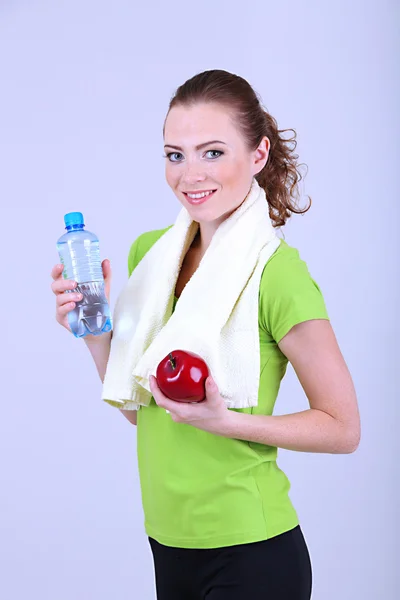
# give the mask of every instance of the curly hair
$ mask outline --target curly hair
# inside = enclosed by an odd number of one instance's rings
[[[255,177],[259,184],[265,191],[269,207],[269,213],[274,227],[280,227],[284,225],[292,213],[302,214],[308,211],[311,205],[311,199],[308,195],[309,205],[303,209],[298,208],[299,191],[298,184],[302,177],[297,160],[299,156],[293,152],[297,146],[296,137],[296,131],[292,129],[279,130],[276,119],[269,114],[262,105],[261,99],[252,87],[244,78],[223,70],[207,70],[194,76],[178,87],[170,102],[167,115],[173,107],[181,105],[188,106],[198,103],[217,103],[224,106],[233,112],[234,120],[242,134],[250,151],[256,150],[265,135],[270,141],[269,155],[266,165]],[[292,137],[286,139],[281,135],[289,131],[294,132]]]

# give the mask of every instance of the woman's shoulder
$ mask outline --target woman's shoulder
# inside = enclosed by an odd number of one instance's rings
[[[260,321],[263,328],[272,334],[278,342],[288,330],[296,323],[314,318],[328,318],[325,302],[320,287],[311,275],[307,264],[301,257],[298,249],[289,245],[286,241],[281,240],[280,246],[266,264],[261,277],[259,292]]]
[[[158,239],[172,227],[172,225],[168,226],[168,227],[161,229],[147,231],[140,234],[132,244],[131,249],[134,248],[137,255],[141,259]]]
[[[260,287],[261,292],[268,292],[268,295],[275,294],[284,294],[286,290],[290,294],[304,286],[312,285],[318,287],[311,275],[306,261],[301,257],[298,249],[288,244],[285,240],[281,239],[280,245],[264,267],[261,278]]]
[[[135,268],[152,246],[164,233],[170,229],[174,225],[170,225],[167,227],[162,229],[152,230],[144,232],[137,237],[131,245],[128,254],[128,265],[129,277]]]
[[[263,281],[275,280],[283,282],[287,277],[297,273],[309,274],[308,267],[305,261],[301,257],[298,249],[288,244],[285,240],[281,239],[279,246],[268,262],[266,264],[262,276]]]

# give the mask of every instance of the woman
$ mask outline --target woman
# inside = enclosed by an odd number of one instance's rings
[[[229,411],[210,376],[206,388],[206,400],[198,405],[177,403],[163,396],[154,377],[151,381],[152,402],[138,412],[120,410],[134,424],[138,424],[138,455],[145,524],[154,559],[158,600],[309,600],[312,574],[308,550],[295,510],[290,501],[288,479],[276,464],[277,447],[306,452],[351,453],[358,447],[360,435],[358,407],[352,380],[339,348],[327,314],[322,294],[296,250],[283,241],[265,266],[260,283],[259,308],[260,368],[259,400],[256,407]],[[296,208],[293,198],[300,175],[290,142],[282,137],[275,121],[262,107],[256,93],[244,79],[224,71],[214,70],[195,75],[178,89],[170,104],[164,126],[166,180],[182,205],[199,224],[198,234],[185,256],[176,284],[174,305],[202,259],[218,227],[245,199],[254,178],[265,191],[273,226],[281,228],[292,213],[306,212]],[[271,416],[288,360],[292,364],[310,404],[308,409],[296,414]],[[52,288],[57,297],[56,320],[69,330],[67,315],[74,306],[65,290],[74,288],[75,284],[62,279],[60,267],[54,267]],[[111,332],[98,338],[84,338],[103,382],[110,350]],[[143,233],[132,245],[128,260],[130,275],[151,246],[170,228]],[[111,271],[108,259],[102,265],[109,299]]]

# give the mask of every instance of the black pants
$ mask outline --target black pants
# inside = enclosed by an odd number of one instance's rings
[[[310,558],[307,547],[301,528],[298,526],[291,530],[268,540],[214,549],[184,549],[165,546],[149,537],[154,560],[157,595],[157,600],[309,600],[311,596],[312,575]]]

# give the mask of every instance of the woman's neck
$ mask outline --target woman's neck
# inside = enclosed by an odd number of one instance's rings
[[[200,224],[198,230],[192,243],[192,248],[197,251],[202,255],[204,255],[210,244],[215,233],[218,228],[218,224],[211,223],[207,228]]]

